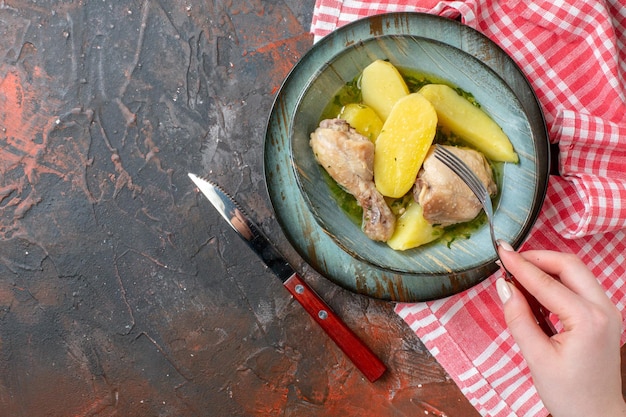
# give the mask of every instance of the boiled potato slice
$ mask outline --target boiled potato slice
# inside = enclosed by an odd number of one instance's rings
[[[430,84],[421,88],[419,92],[430,101],[436,110],[440,125],[465,140],[468,144],[481,152],[490,160],[517,163],[519,159],[509,139],[498,124],[479,108],[473,105],[449,86],[441,84]]]
[[[393,107],[397,100],[409,94],[408,88],[403,78],[394,65],[386,61],[380,60],[376,60],[370,64],[363,70],[361,80],[361,91],[363,103],[374,109],[384,123]]]
[[[351,103],[344,106],[340,111],[339,118],[346,120],[357,132],[374,142],[378,136],[382,128],[383,122],[372,108],[364,104],[355,103]]]
[[[382,195],[387,197],[398,198],[406,194],[414,184],[416,177],[435,136],[437,124],[437,115],[432,105],[420,93],[413,93],[398,100],[384,124],[375,144],[374,165],[374,178],[376,187]]]
[[[443,228],[440,226],[433,226],[423,217],[423,209],[416,201],[412,200],[408,205],[405,212],[397,219],[396,225],[394,233],[387,243],[393,250],[405,250],[417,247],[433,241],[443,235]]]

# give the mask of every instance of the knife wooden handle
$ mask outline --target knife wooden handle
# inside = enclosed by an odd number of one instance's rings
[[[305,282],[297,273],[295,273],[284,282],[284,286],[288,289],[293,296],[323,329],[329,336],[351,360],[356,366],[371,383],[375,381],[386,371],[386,366],[330,308]]]

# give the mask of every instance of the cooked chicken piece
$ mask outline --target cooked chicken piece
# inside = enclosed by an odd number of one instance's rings
[[[374,144],[366,137],[356,132],[344,119],[328,119],[322,121],[319,126],[311,135],[310,145],[318,162],[341,187],[356,198],[357,202],[363,209],[362,229],[370,239],[378,241],[386,241],[390,238],[394,231],[396,219],[383,197],[375,187],[373,179]]]
[[[432,224],[439,224],[445,226],[468,221],[474,219],[480,212],[482,205],[466,184],[452,171],[435,157],[431,148],[418,175],[414,192],[414,198],[422,206],[425,219]],[[482,153],[469,149],[450,146],[445,146],[457,156],[475,173],[485,186],[492,196],[497,192],[497,186],[493,179],[491,167]]]

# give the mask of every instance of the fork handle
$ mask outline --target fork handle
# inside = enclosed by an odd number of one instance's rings
[[[537,323],[548,337],[555,336],[558,332],[549,317],[550,311],[545,307],[531,294],[507,271],[506,276],[507,280],[515,285],[525,297],[529,305]]]

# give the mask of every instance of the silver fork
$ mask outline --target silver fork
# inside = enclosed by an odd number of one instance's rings
[[[454,172],[458,176],[463,180],[480,202],[486,214],[489,227],[492,244],[499,260],[498,245],[495,235],[493,217],[494,215],[491,197],[484,184],[468,166],[458,157],[452,152],[440,145],[435,144],[434,156]],[[537,322],[544,332],[549,336],[557,334],[557,332],[549,317],[550,312],[544,307],[521,285],[517,281],[502,262],[500,262],[503,268],[506,280],[515,284],[518,289],[524,294],[531,308]]]

